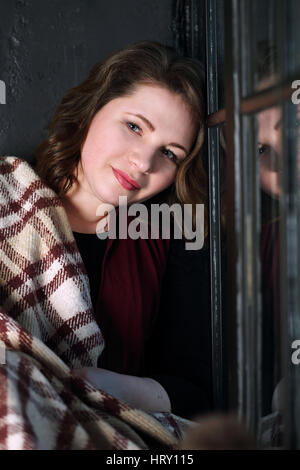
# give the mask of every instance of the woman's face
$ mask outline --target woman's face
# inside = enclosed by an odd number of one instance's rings
[[[78,169],[78,178],[80,185],[80,190],[85,192],[85,198],[95,209],[101,203],[108,203],[115,206],[119,205],[119,196],[127,196],[127,204],[144,201],[168,187],[175,179],[177,163],[184,159],[189,152],[195,138],[195,128],[190,110],[181,97],[157,85],[138,85],[133,93],[129,96],[123,96],[112,100],[102,107],[92,120],[86,139],[82,147],[81,160]]]
[[[282,171],[284,162],[282,156],[282,112],[280,106],[274,106],[258,114],[258,131],[259,151],[260,173],[261,188],[271,196],[279,197],[282,193]],[[297,155],[297,170],[299,176],[300,174],[300,149],[298,144]],[[300,108],[298,105],[297,110],[297,120],[300,116]],[[300,183],[300,178],[298,177],[299,185]]]

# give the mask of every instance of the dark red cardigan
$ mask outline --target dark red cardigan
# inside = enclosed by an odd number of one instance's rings
[[[167,259],[170,243],[170,239],[145,239],[139,238],[135,240],[128,238],[124,239],[108,239],[102,266],[101,280],[95,314],[98,323],[105,339],[109,338],[99,359],[98,366],[110,370],[131,375],[138,375],[144,366],[144,352],[145,345],[151,334],[151,330],[159,310],[162,283],[166,268]],[[128,216],[128,223],[135,217]]]

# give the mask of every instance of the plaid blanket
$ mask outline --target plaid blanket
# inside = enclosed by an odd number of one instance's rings
[[[149,413],[134,408],[104,392],[95,388],[88,382],[69,373],[72,368],[97,367],[97,360],[104,347],[104,341],[100,330],[95,321],[90,296],[88,279],[83,270],[83,264],[74,237],[61,201],[53,191],[45,185],[27,162],[15,157],[0,157],[0,382],[0,449],[142,449],[177,448],[183,436],[192,423],[169,413]]]

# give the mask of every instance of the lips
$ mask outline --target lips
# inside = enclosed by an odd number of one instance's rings
[[[117,169],[112,168],[115,176],[121,185],[126,189],[131,190],[135,190],[140,189],[140,185],[135,181],[131,179],[128,175],[120,170],[115,170]]]

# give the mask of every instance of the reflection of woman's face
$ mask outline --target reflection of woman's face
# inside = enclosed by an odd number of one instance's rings
[[[273,107],[258,114],[258,143],[259,147],[258,151],[259,155],[260,182],[263,190],[269,194],[278,197],[281,192],[281,157],[282,153],[281,146],[281,111],[279,107]]]
[[[282,114],[280,106],[275,106],[258,114],[258,141],[259,147],[258,151],[259,155],[260,179],[262,189],[270,195],[272,196],[279,197],[282,191],[281,187],[282,169],[282,131],[281,126]],[[267,79],[261,81],[258,88],[260,90],[274,85],[278,79],[275,75]],[[300,174],[300,155],[298,149],[298,171]],[[297,112],[299,118],[300,109],[298,105]]]
[[[174,181],[177,167],[176,162],[180,162],[189,153],[195,137],[195,129],[190,111],[180,96],[172,93],[163,87],[152,85],[138,85],[133,93],[129,96],[124,96],[111,100],[94,116],[81,152],[81,163],[78,169],[78,178],[81,188],[85,193],[85,199],[92,207],[96,207],[102,202],[118,206],[120,196],[127,196],[128,205],[134,202],[141,202],[164,190]]]

